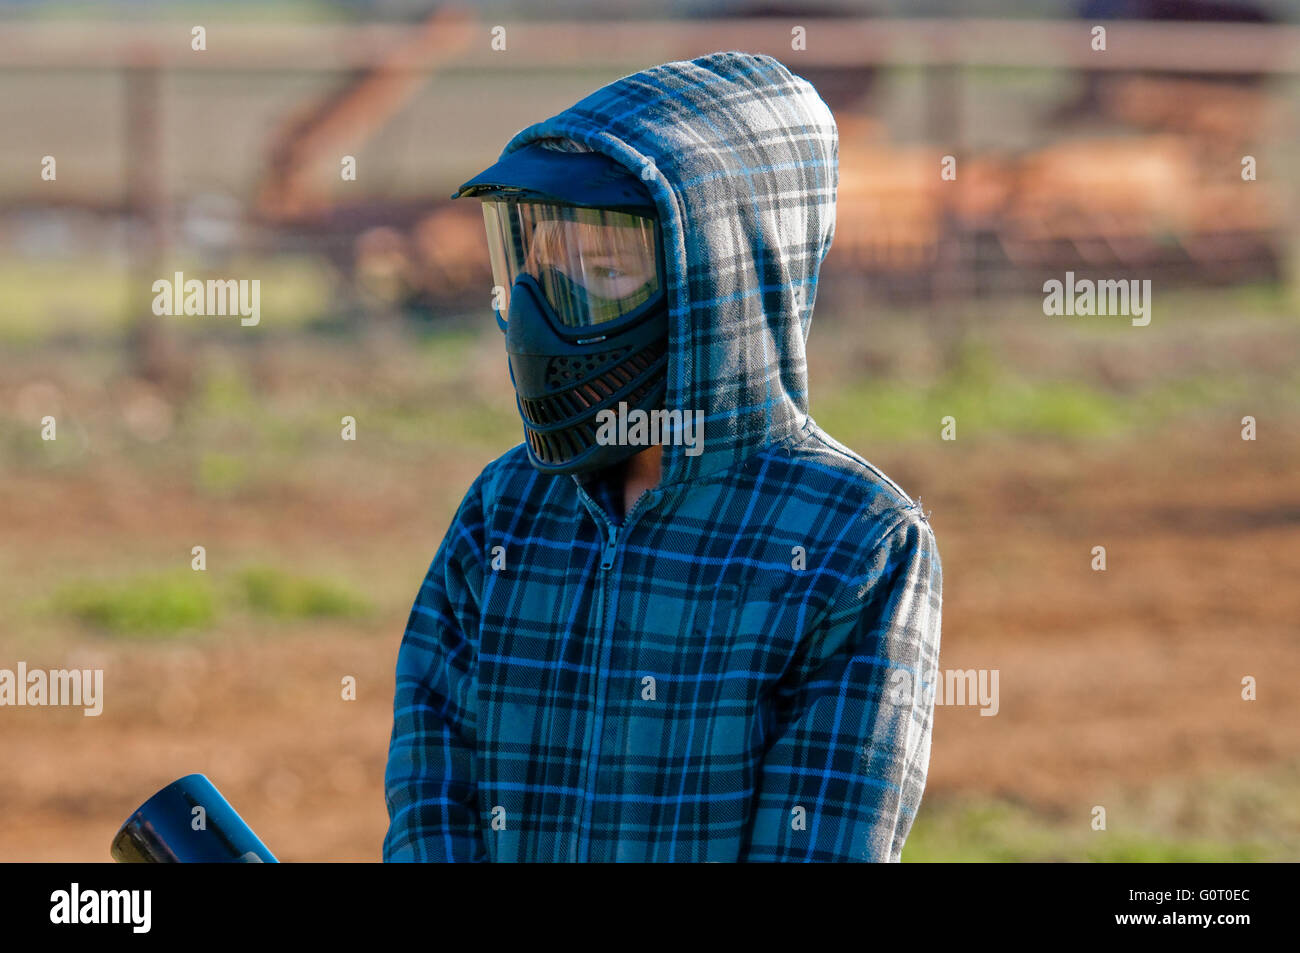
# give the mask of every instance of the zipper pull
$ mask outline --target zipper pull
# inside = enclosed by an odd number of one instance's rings
[[[614,556],[614,549],[617,541],[618,527],[610,522],[608,529],[608,535],[602,550],[602,559],[600,567],[603,570],[608,570],[612,568]]]

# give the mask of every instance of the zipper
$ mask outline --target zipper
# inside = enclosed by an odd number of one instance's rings
[[[605,530],[596,582],[596,608],[593,629],[598,638],[593,653],[591,737],[587,744],[582,786],[583,792],[576,834],[576,858],[578,862],[587,863],[590,857],[589,831],[591,814],[594,809],[593,789],[599,758],[600,737],[603,729],[603,698],[605,653],[609,638],[606,632],[607,589],[612,585],[609,571],[613,566],[620,529],[608,516],[600,505],[594,502],[590,508],[598,528],[603,525]]]
[[[643,493],[625,515],[622,527],[610,519],[601,506],[592,500],[580,486],[579,493],[587,497],[587,507],[599,527],[603,523],[606,531],[602,543],[595,626],[599,639],[594,655],[595,660],[594,673],[595,687],[593,709],[592,737],[587,749],[586,770],[583,782],[583,803],[577,830],[577,857],[580,862],[588,862],[590,858],[590,842],[589,837],[590,819],[594,806],[594,787],[599,765],[599,753],[604,725],[605,689],[607,681],[604,674],[608,666],[608,658],[612,645],[612,631],[607,632],[607,624],[613,617],[607,619],[609,603],[614,602],[613,579],[609,573],[614,564],[621,529],[628,530],[641,509],[641,504],[650,502],[656,495],[649,491]]]
[[[602,558],[600,566],[602,571],[607,571],[612,568],[618,536],[618,525],[610,521],[607,524],[607,534],[602,550]]]

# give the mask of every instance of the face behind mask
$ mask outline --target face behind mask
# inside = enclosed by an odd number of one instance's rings
[[[509,364],[531,462],[540,472],[562,474],[582,473],[608,467],[641,450],[644,446],[601,442],[598,416],[604,411],[656,410],[663,407],[666,385],[668,319],[658,224],[650,217],[621,211],[504,199],[485,199],[483,206],[495,283],[505,294],[505,317],[497,316],[505,334]]]
[[[602,443],[598,417],[604,412],[654,411],[664,407],[667,375],[668,321],[661,232],[653,202],[643,182],[614,160],[573,143],[532,142],[510,153],[465,184],[452,197],[481,197],[496,293],[502,301],[496,318],[505,335],[510,368],[530,461],[541,473],[578,474],[610,467],[645,448],[641,444]]]

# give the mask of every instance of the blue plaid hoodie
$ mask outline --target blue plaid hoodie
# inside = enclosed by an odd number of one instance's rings
[[[534,471],[521,444],[487,466],[469,488],[423,581],[398,653],[393,727],[385,780],[389,824],[382,855],[389,861],[897,861],[919,805],[928,766],[941,617],[941,568],[934,538],[921,508],[879,470],[823,432],[809,415],[805,347],[820,267],[834,232],[838,142],[833,116],[811,86],[771,57],[729,52],[658,66],[614,81],[557,115],[518,132],[505,152],[542,138],[566,139],[607,154],[642,175],[656,202],[666,245],[671,347],[666,406],[705,413],[703,453],[665,445],[661,481],[625,513],[604,484]]]

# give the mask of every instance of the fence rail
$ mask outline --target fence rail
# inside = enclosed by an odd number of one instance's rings
[[[658,21],[487,21],[446,9],[425,23],[348,25],[292,24],[237,25],[214,23],[207,27],[207,50],[198,53],[190,48],[190,24],[64,23],[0,22],[0,68],[80,70],[140,66],[202,70],[353,70],[393,64],[394,49],[411,48],[405,65],[413,70],[563,67],[597,68],[665,61],[729,48],[771,54],[788,63],[822,67],[881,66],[935,66],[1057,68],[1106,71],[1138,69],[1206,73],[1300,73],[1300,26],[1265,24],[1215,24],[1156,21],[823,18],[779,17]],[[434,50],[410,40],[430,27],[445,31],[445,42]],[[1107,50],[1093,51],[1090,32],[1096,24],[1107,27]],[[500,24],[506,28],[506,52],[491,48],[492,28]],[[797,25],[806,29],[806,50],[792,50],[792,30]]]

